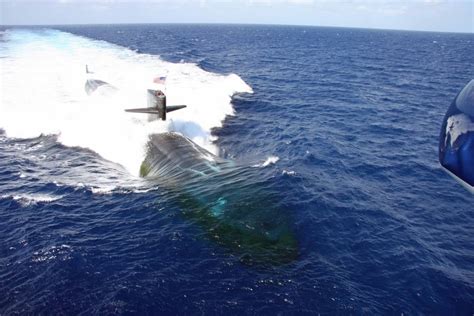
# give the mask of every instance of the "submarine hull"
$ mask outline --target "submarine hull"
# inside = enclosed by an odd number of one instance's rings
[[[115,87],[104,81],[95,79],[88,79],[85,84],[84,88],[87,95],[91,95],[97,91],[98,90],[104,90],[112,93],[118,91]]]
[[[283,264],[295,260],[298,254],[297,239],[292,229],[290,215],[276,192],[264,181],[258,181],[257,169],[236,165],[234,162],[217,157],[180,134],[172,133],[152,134],[148,143],[147,154],[141,168],[141,176],[156,181],[176,196],[182,209],[183,215],[203,227],[210,239],[214,240],[238,256],[243,263],[252,264]]]

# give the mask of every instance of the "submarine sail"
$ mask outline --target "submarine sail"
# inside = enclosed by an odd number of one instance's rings
[[[186,105],[181,105],[167,106],[166,101],[166,95],[160,90],[156,90],[148,89],[147,94],[148,106],[147,108],[127,109],[125,110],[126,112],[141,113],[149,114],[148,121],[153,121],[159,119],[166,120],[166,113],[181,109],[186,107]]]

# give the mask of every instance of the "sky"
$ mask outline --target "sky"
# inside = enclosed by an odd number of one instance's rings
[[[474,0],[322,0],[136,0],[0,0],[0,25],[46,25],[69,24],[108,24],[131,23],[222,23],[303,25],[353,27],[410,30],[474,33]]]

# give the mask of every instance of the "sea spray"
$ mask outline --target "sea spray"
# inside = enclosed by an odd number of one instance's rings
[[[204,71],[195,64],[166,62],[154,55],[140,54],[129,49],[102,41],[98,41],[54,30],[8,30],[1,34],[2,40],[0,67],[2,74],[2,90],[0,108],[0,125],[9,137],[28,138],[44,134],[57,134],[59,141],[68,146],[77,146],[91,149],[106,159],[120,164],[136,176],[145,153],[145,145],[150,134],[159,132],[172,131],[180,132],[201,146],[216,154],[217,150],[212,143],[211,129],[221,125],[226,116],[234,113],[231,102],[234,93],[244,92],[251,93],[252,89],[237,75],[231,74],[226,76]],[[187,109],[173,114],[167,122],[148,122],[144,115],[125,113],[123,109],[146,106],[146,89],[155,87],[152,78],[165,73],[167,77],[166,92],[169,104],[187,104]],[[84,93],[84,84],[88,77],[106,81],[118,88],[117,94],[106,94],[89,97]],[[89,65],[90,75],[85,72],[85,65]]]

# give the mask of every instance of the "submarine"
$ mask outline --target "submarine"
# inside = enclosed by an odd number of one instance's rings
[[[97,92],[98,90],[103,91],[114,93],[114,92],[118,91],[118,89],[112,85],[104,81],[96,79],[88,78],[86,81],[85,86],[85,90],[86,94],[90,96],[91,95]],[[94,73],[89,70],[88,65],[85,66],[86,71],[86,75],[90,75]]]
[[[271,189],[272,184],[259,180],[257,168],[239,165],[233,161],[219,158],[193,142],[188,138],[178,133],[168,132],[150,135],[145,158],[141,165],[140,176],[151,181],[155,181],[170,192],[181,205],[184,216],[203,227],[208,237],[238,255],[240,261],[246,264],[283,264],[292,262],[298,255],[298,245],[296,236],[291,226],[291,217],[278,193]]]
[[[174,197],[180,206],[183,217],[201,227],[208,239],[220,245],[246,265],[278,265],[287,264],[297,259],[299,253],[296,235],[293,230],[291,216],[282,199],[269,182],[260,180],[258,168],[238,164],[234,161],[219,157],[204,149],[182,134],[174,132],[150,134],[146,146],[146,153],[140,168],[140,176],[147,181],[151,181],[166,190],[168,195]],[[148,114],[148,121],[166,120],[166,113],[184,108],[184,105],[174,106],[166,106],[166,97],[161,90],[147,90],[147,108],[130,109],[126,112]],[[116,89],[104,81],[88,79],[85,87],[86,93],[90,94],[99,89]]]
[[[161,90],[147,89],[147,108],[140,108],[126,109],[125,112],[139,113],[143,113],[148,114],[148,121],[152,121],[156,119],[160,119],[165,121],[167,113],[181,109],[185,108],[187,105],[177,105],[167,106],[166,100],[166,96]],[[116,87],[104,81],[96,79],[87,79],[85,85],[85,90],[86,94],[90,96],[98,91],[98,90],[105,91],[108,93],[113,93],[119,90]],[[86,73],[91,75],[91,73],[86,64]]]
[[[444,117],[441,128],[439,140],[439,161],[444,170],[472,193],[474,193],[474,80],[471,80],[456,96],[449,107]]]

